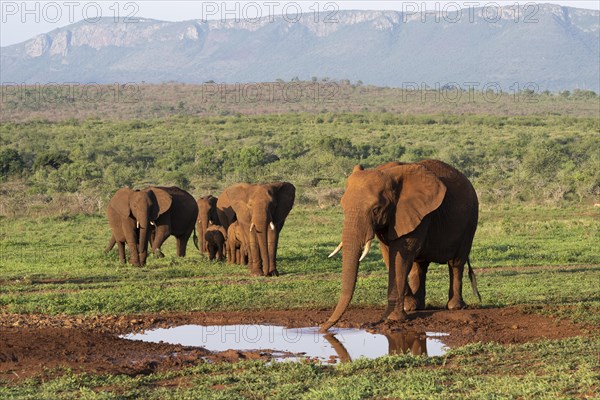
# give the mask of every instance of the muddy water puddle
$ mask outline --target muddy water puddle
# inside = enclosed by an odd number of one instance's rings
[[[319,332],[318,327],[300,328],[287,328],[282,326],[262,325],[183,325],[175,327],[150,330],[140,333],[134,333],[121,336],[126,339],[157,343],[179,344],[186,346],[201,347],[214,352],[231,350],[242,351],[263,351],[272,355],[275,361],[282,361],[310,359],[325,363],[348,362],[362,357],[375,358],[387,355],[402,354],[437,356],[443,355],[449,348],[442,341],[446,334],[429,332],[423,333],[409,333],[397,332],[375,333],[360,329],[336,328],[325,334]]]

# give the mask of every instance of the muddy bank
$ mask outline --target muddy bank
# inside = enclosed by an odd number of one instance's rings
[[[237,351],[231,350],[214,353],[203,348],[159,343],[146,343],[121,339],[117,335],[155,328],[162,328],[189,324],[206,325],[256,324],[277,325],[294,328],[316,326],[327,319],[332,310],[253,311],[249,312],[151,314],[127,316],[76,317],[0,314],[0,379],[17,380],[43,373],[46,368],[66,367],[78,372],[137,375],[180,368],[204,362],[233,362],[245,359],[257,359],[270,360],[274,355],[269,351]],[[492,309],[470,309],[457,311],[431,310],[412,313],[408,322],[391,326],[375,326],[374,332],[437,332],[448,333],[442,340],[449,348],[475,342],[496,342],[502,344],[522,343],[543,339],[558,339],[582,335],[581,328],[566,321],[558,321],[539,315],[525,314],[517,307]],[[337,326],[355,328],[364,327],[380,315],[381,309],[351,309]]]

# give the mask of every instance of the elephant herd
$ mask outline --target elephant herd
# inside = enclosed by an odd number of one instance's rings
[[[474,294],[480,298],[474,273],[468,260],[478,220],[478,202],[475,190],[466,176],[448,164],[435,160],[424,160],[417,163],[390,162],[369,170],[357,164],[348,178],[341,202],[344,214],[341,242],[329,257],[342,250],[341,294],[334,312],[321,328],[324,332],[337,323],[348,307],[355,291],[359,264],[369,252],[372,240],[377,236],[388,273],[387,306],[379,321],[404,321],[407,317],[406,312],[424,308],[426,275],[430,262],[448,264],[449,274],[448,309],[457,309],[465,307],[462,295],[462,276],[466,265]],[[193,232],[196,246],[212,258],[224,259],[226,251],[228,263],[247,264],[252,275],[277,276],[277,250],[280,232],[294,204],[295,186],[286,181],[264,184],[237,184],[226,188],[219,197],[205,196],[195,201],[190,194],[176,187],[150,187],[142,190],[120,189],[109,202],[108,217],[112,230],[108,251],[117,243],[121,262],[125,262],[125,242],[130,247],[130,263],[141,266],[146,262],[148,241],[154,254],[162,257],[160,247],[169,234],[177,238],[177,256],[185,256],[187,241]],[[200,246],[195,235],[195,223],[200,235]]]
[[[278,276],[276,258],[279,235],[286,218],[293,206],[295,198],[295,187],[289,182],[275,182],[266,184],[236,184],[224,190],[220,198],[209,195],[195,200],[191,194],[177,187],[150,187],[139,190],[124,188],[118,190],[109,202],[107,213],[112,235],[106,250],[110,251],[117,243],[120,262],[125,263],[125,243],[129,248],[130,255],[129,262],[137,266],[146,264],[149,243],[154,256],[163,257],[160,246],[171,235],[177,239],[177,256],[185,257],[187,242],[194,233],[194,243],[201,252],[208,253],[211,260],[216,259],[222,261],[226,252],[229,263],[247,264],[250,272],[255,275]],[[195,230],[196,224],[200,235],[199,244]]]

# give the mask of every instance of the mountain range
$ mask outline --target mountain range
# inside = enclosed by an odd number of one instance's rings
[[[525,88],[555,91],[577,89],[600,91],[600,11],[542,4],[532,13],[523,7],[517,17],[514,8],[500,8],[495,18],[486,17],[484,8],[473,9],[473,15],[463,14],[425,15],[425,22],[419,14],[394,11],[338,11],[331,22],[324,21],[330,14],[300,15],[296,18],[270,17],[254,20],[190,21],[170,22],[140,18],[134,23],[105,17],[94,23],[83,21],[40,35],[21,43],[0,48],[1,83],[36,83],[67,82],[90,83],[138,82],[157,83],[173,81],[189,83],[216,82],[260,82],[296,78],[308,80],[312,77],[352,80],[382,86],[401,87],[459,85],[483,88],[486,84],[505,91]]]

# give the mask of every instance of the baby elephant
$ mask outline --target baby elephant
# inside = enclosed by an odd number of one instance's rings
[[[223,261],[224,259],[225,244],[227,239],[227,234],[225,230],[222,226],[218,225],[210,225],[207,229],[205,234],[205,238],[209,255],[209,258],[212,262],[216,257],[218,261]]]

